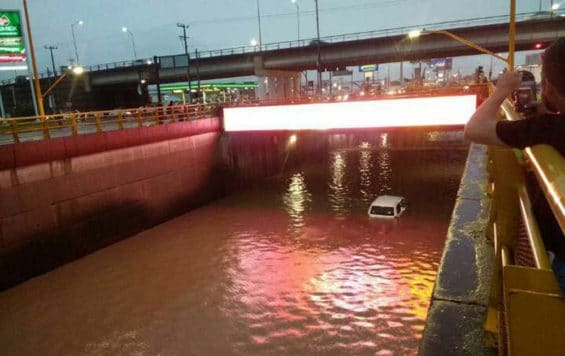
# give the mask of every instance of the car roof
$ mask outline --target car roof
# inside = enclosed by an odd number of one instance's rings
[[[381,195],[374,200],[371,205],[393,206],[394,206],[404,199],[404,197],[399,196],[385,195]]]

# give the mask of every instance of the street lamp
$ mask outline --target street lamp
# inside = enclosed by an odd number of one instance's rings
[[[76,65],[79,65],[80,62],[79,61],[78,51],[76,42],[75,27],[76,25],[82,26],[84,22],[83,23],[82,19],[71,24],[71,29],[74,47],[75,53]]]
[[[127,29],[129,28],[125,27],[126,26],[122,27],[122,32],[126,33],[126,32],[130,35],[131,43],[132,41],[132,46],[134,54],[134,59],[137,59],[136,47],[135,44],[134,37],[133,33],[129,30]]]
[[[297,0],[291,0],[291,3],[295,4],[297,13],[297,40],[300,41],[300,20],[299,5]]]
[[[83,74],[85,69],[81,66],[73,66],[75,67],[70,66],[49,88],[41,95],[42,100],[43,99],[49,95],[55,88],[58,85],[70,74],[75,74],[73,75],[79,76]]]
[[[421,35],[438,34],[444,35],[453,39],[467,46],[477,50],[480,52],[490,55],[503,61],[508,64],[509,60],[489,50],[482,47],[475,43],[465,39],[448,31],[442,30],[437,30],[427,31],[420,29],[417,30],[413,30],[408,33],[408,39],[414,39],[419,38]]]

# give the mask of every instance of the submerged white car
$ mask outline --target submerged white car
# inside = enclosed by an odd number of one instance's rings
[[[392,218],[398,217],[402,215],[406,209],[406,202],[404,197],[388,195],[383,195],[376,198],[371,204],[369,208],[368,213],[369,217]]]

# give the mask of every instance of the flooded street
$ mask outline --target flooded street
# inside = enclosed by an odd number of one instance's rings
[[[429,132],[416,139],[391,133],[376,133],[362,137],[349,135],[327,135],[328,149],[321,159],[302,164],[289,165],[278,175],[69,264],[0,293],[0,354],[13,355],[232,355],[266,354],[281,355],[409,355],[417,352],[455,198],[467,153],[461,132]],[[407,211],[401,218],[389,220],[370,219],[367,214],[369,203],[381,194],[401,195],[407,199]]]

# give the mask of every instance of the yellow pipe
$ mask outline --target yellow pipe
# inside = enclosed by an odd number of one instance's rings
[[[44,125],[44,138],[49,138],[49,132],[45,126],[45,120],[46,120],[42,97],[41,90],[36,62],[33,41],[30,22],[29,17],[27,5],[27,0],[23,0],[24,13],[26,20],[26,26],[29,39],[29,48],[31,56],[33,74],[34,78],[34,82],[36,98],[40,119]]]
[[[514,69],[514,58],[515,48],[516,26],[516,0],[510,0],[510,13],[509,36],[509,41],[508,58],[507,62],[509,71]]]

